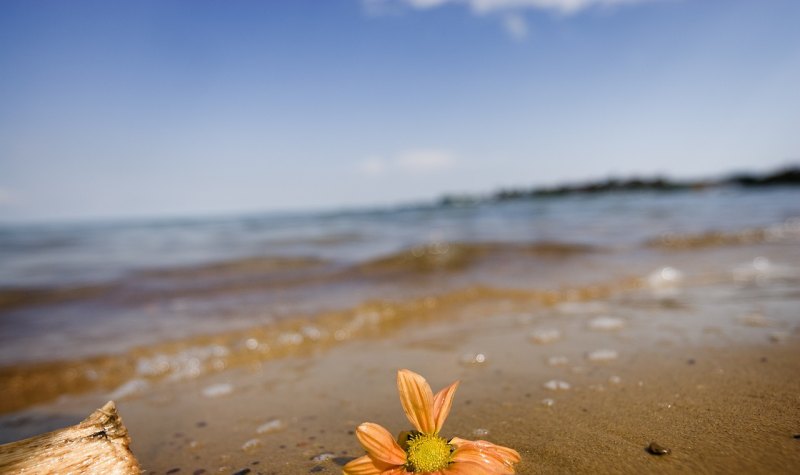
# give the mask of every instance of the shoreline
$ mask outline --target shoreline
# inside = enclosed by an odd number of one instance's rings
[[[360,422],[379,422],[395,434],[408,428],[398,401],[393,376],[402,366],[422,373],[436,390],[458,378],[462,382],[442,435],[481,438],[519,450],[523,458],[516,473],[662,472],[667,473],[793,473],[800,467],[800,453],[793,435],[800,433],[800,329],[795,318],[798,296],[790,293],[758,299],[767,317],[747,321],[729,311],[742,305],[725,302],[727,286],[708,285],[665,296],[643,288],[604,300],[574,302],[525,314],[526,303],[480,301],[464,306],[452,319],[414,322],[384,334],[279,359],[253,362],[200,378],[177,382],[162,382],[116,402],[132,437],[132,450],[148,474],[183,473],[235,473],[245,469],[264,474],[340,473],[342,464],[363,453],[352,432]],[[65,398],[2,418],[2,430],[8,433],[10,420],[27,421],[27,430],[77,417],[108,395],[95,393]],[[592,330],[589,325],[611,307],[624,316],[622,328],[602,331]],[[654,441],[673,450],[670,455],[657,457],[644,451]],[[538,330],[558,329],[562,336],[550,341],[534,341]],[[617,356],[593,360],[590,356],[597,349],[614,349]],[[552,380],[569,383],[567,390],[547,389]],[[692,324],[684,320],[691,314],[703,317]],[[737,289],[736,294],[762,290]]]
[[[5,328],[24,323],[17,334],[4,335],[26,356],[55,354],[62,360],[38,365],[9,364],[0,372],[4,406],[0,404],[0,442],[9,442],[74,424],[113,398],[132,438],[131,449],[147,473],[170,474],[238,473],[269,474],[340,473],[344,463],[363,453],[352,433],[361,422],[377,422],[395,433],[408,429],[395,388],[396,371],[405,367],[425,376],[436,390],[458,379],[461,383],[442,435],[486,440],[518,450],[524,456],[517,473],[662,472],[710,472],[789,473],[800,471],[800,453],[797,449],[800,417],[800,258],[795,221],[788,220],[762,234],[739,229],[727,234],[702,234],[602,252],[530,254],[517,247],[482,246],[476,264],[461,266],[459,254],[476,248],[434,244],[377,261],[383,280],[370,273],[354,280],[306,289],[312,304],[328,304],[328,313],[289,313],[263,322],[236,319],[236,314],[209,312],[210,327],[190,308],[137,320],[129,314],[101,311],[65,321],[41,308],[40,322],[6,319]],[[274,309],[235,291],[224,296],[239,310],[250,304],[265,311]],[[217,266],[203,276],[244,278],[237,263],[227,275]],[[654,441],[673,452],[660,458],[644,451]],[[137,346],[135,327],[147,332],[152,342]],[[378,286],[376,294],[359,292],[361,280]],[[288,297],[268,286],[260,289],[277,301]],[[75,357],[86,348],[100,352],[100,357]],[[82,345],[110,344],[115,354]],[[337,294],[357,303],[338,308]],[[6,346],[7,360],[13,363],[17,350]],[[171,340],[168,327],[187,332]],[[132,292],[130,309],[142,304]],[[67,323],[68,328],[50,327],[47,323]],[[245,268],[261,272],[263,262]],[[448,267],[443,256],[459,265]],[[38,335],[36,324],[48,331]],[[35,339],[23,340],[25,330]]]

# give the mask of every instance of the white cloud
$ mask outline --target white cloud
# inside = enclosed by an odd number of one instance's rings
[[[357,171],[361,174],[374,177],[394,172],[400,172],[408,174],[419,175],[431,174],[451,169],[456,163],[455,155],[450,151],[438,149],[415,149],[401,152],[390,158],[370,157],[363,160],[357,164]]]
[[[406,0],[407,3],[411,4],[414,8],[423,9],[438,7],[451,1],[452,0]]]
[[[520,41],[525,39],[528,34],[528,26],[524,17],[517,13],[510,13],[505,16],[503,22],[504,27],[511,37]]]
[[[385,5],[400,3],[415,9],[421,10],[434,8],[450,4],[468,6],[472,11],[481,14],[503,11],[517,11],[525,9],[535,9],[552,11],[562,14],[573,14],[592,7],[608,7],[620,5],[651,2],[656,0],[365,0],[366,4],[376,5],[381,3]]]

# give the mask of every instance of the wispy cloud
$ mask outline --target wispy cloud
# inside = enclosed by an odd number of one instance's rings
[[[604,7],[651,2],[655,0],[365,0],[369,3],[376,4],[395,4],[399,3],[415,9],[429,9],[447,5],[466,5],[473,11],[480,14],[493,12],[529,9],[549,10],[564,14],[573,14],[592,7]]]
[[[417,149],[404,151],[388,158],[373,156],[367,158],[358,163],[356,169],[361,174],[374,177],[397,172],[416,175],[427,175],[451,169],[456,163],[455,155],[450,151],[438,149]]]
[[[511,37],[517,40],[524,40],[528,35],[528,26],[524,17],[518,13],[509,13],[504,17],[503,26]]]
[[[618,6],[651,3],[660,0],[362,0],[365,10],[369,14],[378,16],[396,14],[408,9],[421,11],[425,11],[445,6],[461,6],[469,9],[476,15],[494,15],[500,17],[502,26],[512,39],[521,41],[527,38],[529,32],[528,23],[523,13],[531,10],[546,11],[565,16],[573,15],[591,8],[609,8]]]
[[[572,15],[587,9],[595,7],[610,7],[652,2],[658,0],[361,0],[369,12],[378,13],[396,11],[397,7],[406,7],[418,10],[427,10],[448,5],[464,5],[477,14],[486,14],[498,12],[521,11],[528,9],[546,10],[564,15]],[[506,20],[506,30],[513,31],[508,28],[508,20]],[[520,20],[512,20],[518,24]]]

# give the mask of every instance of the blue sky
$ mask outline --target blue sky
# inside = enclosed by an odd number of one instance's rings
[[[0,221],[170,215],[331,208],[432,199],[449,192],[488,192],[502,186],[525,186],[619,175],[666,173],[675,176],[706,176],[739,169],[761,170],[800,161],[800,2],[793,0],[497,0],[51,1],[3,0],[0,11]]]

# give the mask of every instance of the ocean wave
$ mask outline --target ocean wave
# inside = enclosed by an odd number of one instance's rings
[[[650,247],[666,249],[691,249],[737,245],[747,245],[788,240],[795,240],[800,238],[800,219],[790,219],[783,223],[771,226],[758,228],[751,228],[733,231],[710,231],[699,233],[677,234],[664,234],[645,243]]]
[[[399,252],[373,259],[355,266],[354,270],[361,273],[370,274],[389,272],[400,272],[414,274],[441,271],[457,271],[464,270],[482,261],[511,256],[551,258],[566,258],[598,251],[596,247],[577,243],[544,241],[531,243],[475,242],[436,242],[403,250]]]
[[[401,301],[376,300],[364,302],[350,309],[323,312],[313,315],[300,315],[243,330],[196,336],[138,347],[118,353],[77,359],[36,363],[26,363],[0,368],[0,387],[4,387],[4,396],[0,401],[0,413],[7,413],[52,400],[62,395],[101,391],[133,398],[144,388],[157,381],[176,381],[197,378],[210,373],[292,355],[302,355],[355,339],[377,337],[409,324],[455,317],[467,305],[475,303],[516,301],[528,305],[549,307],[565,302],[577,302],[605,298],[615,293],[640,286],[639,279],[626,279],[615,282],[558,290],[532,290],[502,289],[476,286],[440,294]]]

